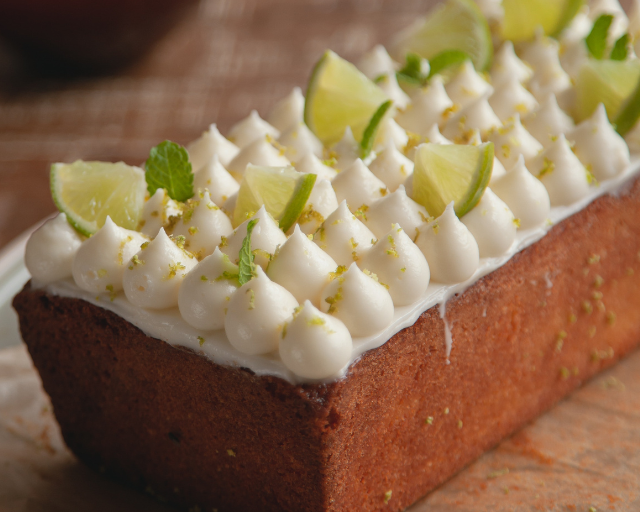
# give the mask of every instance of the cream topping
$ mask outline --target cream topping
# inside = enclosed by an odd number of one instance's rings
[[[489,99],[489,103],[495,113],[502,122],[504,122],[518,112],[521,117],[538,107],[538,103],[531,93],[526,90],[515,76],[503,80]]]
[[[181,316],[187,323],[196,328],[205,331],[211,331],[224,328],[225,311],[231,296],[239,285],[237,279],[238,267],[230,262],[229,257],[216,248],[213,253],[202,260],[187,274],[180,287],[178,298],[178,305]]]
[[[545,186],[526,169],[523,156],[520,155],[515,165],[510,171],[500,178],[490,183],[493,191],[510,209],[518,220],[520,229],[527,229],[539,226],[548,219],[550,211],[550,200]]]
[[[237,264],[242,243],[247,233],[247,226],[249,221],[256,219],[258,220],[253,229],[251,236],[251,249],[255,255],[255,263],[263,268],[267,267],[271,255],[275,254],[277,248],[286,242],[286,236],[279,227],[277,223],[266,210],[263,205],[255,214],[237,227],[229,237],[220,244],[220,250],[229,256],[232,262]]]
[[[418,229],[418,235],[415,242],[425,256],[429,265],[432,280],[439,283],[448,284],[463,282],[471,278],[478,268],[479,262],[479,251],[477,242],[469,230],[457,217],[453,209],[453,203],[450,203],[441,216],[434,220],[423,224]]]
[[[81,289],[94,293],[114,293],[124,288],[122,283],[124,271],[132,256],[139,251],[141,246],[147,239],[139,233],[119,227],[108,216],[104,225],[92,236],[83,242],[77,250],[73,261],[72,272],[74,280]]]
[[[259,266],[256,276],[236,290],[232,294],[228,304],[224,323],[226,335],[231,345],[241,353],[252,355],[265,354],[278,350],[280,338],[284,324],[290,318],[298,304],[294,296],[282,286],[270,280]]]
[[[409,132],[415,133],[424,137],[434,124],[438,124],[442,121],[444,112],[453,107],[453,102],[448,96],[440,76],[436,76],[431,79],[428,87],[420,89],[412,98],[412,103],[408,105],[405,111],[397,114],[395,118],[399,125]]]
[[[329,181],[318,177],[303,211],[298,220],[298,224],[303,233],[308,234],[316,233],[315,232],[329,215],[337,209],[339,204],[334,190]]]
[[[216,124],[211,124],[208,130],[202,133],[201,137],[190,143],[187,147],[189,158],[194,172],[198,172],[202,168],[209,163],[214,155],[217,155],[221,163],[226,166],[236,155],[240,151],[238,147],[219,133]]]
[[[127,267],[122,278],[122,286],[128,300],[135,306],[151,309],[163,309],[178,306],[178,296],[180,287],[188,272],[196,266],[197,260],[194,256],[178,245],[166,235],[165,230],[161,229],[155,238],[147,244],[143,244],[139,251],[126,263]]]
[[[307,379],[323,379],[334,376],[338,376],[350,361],[353,345],[351,336],[346,326],[340,320],[317,309],[310,301],[306,301],[296,312],[283,330],[279,348],[279,354],[285,366],[297,375]]]
[[[506,174],[506,170],[500,161],[494,156],[493,162],[492,171],[490,182],[492,182],[505,174]],[[469,132],[467,144],[477,146],[483,143],[480,131],[476,129]]]
[[[387,97],[393,101],[395,108],[404,109],[411,101],[409,97],[400,87],[397,80],[395,72],[390,72],[381,76],[377,79],[376,83],[387,96]]]
[[[588,7],[583,7],[573,18],[568,26],[564,29],[560,35],[560,41],[563,43],[567,41],[571,41],[584,40],[588,35],[592,29],[593,23],[589,17],[588,12],[589,11]]]
[[[523,60],[530,64],[534,70],[534,74],[528,84],[529,89],[539,101],[551,93],[558,95],[571,87],[571,81],[569,76],[563,69],[559,60],[559,43],[555,40],[538,31],[534,41],[526,45],[523,54]]]
[[[272,145],[266,137],[261,137],[244,147],[234,159],[228,164],[228,171],[240,182],[247,166],[251,164],[259,166],[278,167],[283,167],[288,166],[292,163],[283,155],[284,152],[277,149]]]
[[[516,233],[516,223],[514,215],[509,208],[491,189],[487,188],[478,204],[472,210],[462,217],[461,221],[469,230],[476,240],[481,258],[496,257],[505,253],[515,241]]]
[[[332,151],[337,160],[335,166],[339,170],[345,170],[355,162],[360,156],[360,147],[353,134],[351,127],[348,126],[345,130],[341,139],[333,146]]]
[[[214,250],[220,243],[223,237],[229,236],[233,231],[231,222],[225,213],[211,200],[209,192],[205,191],[200,197],[189,200],[184,211],[176,223],[173,230],[173,235],[186,237],[185,247],[199,259],[212,254]]]
[[[398,66],[389,55],[386,49],[381,45],[376,45],[375,47],[363,56],[357,64],[358,69],[366,76],[370,79],[373,80],[380,76],[395,72]]]
[[[234,125],[229,132],[229,139],[242,149],[258,139],[263,139],[267,136],[276,139],[280,136],[280,131],[261,118],[256,110],[252,110],[248,116]]]
[[[388,190],[393,192],[402,184],[406,181],[407,177],[413,173],[414,163],[401,153],[396,147],[393,141],[389,139],[382,150],[372,162],[369,166],[369,170],[378,178],[382,181]]]
[[[505,168],[513,167],[517,161],[519,155],[523,155],[527,163],[543,150],[543,146],[523,127],[520,121],[520,117],[517,113],[505,126],[493,130],[488,134],[488,139],[494,143],[495,156],[501,161]]]
[[[489,96],[493,91],[492,86],[478,74],[470,60],[466,60],[461,66],[452,79],[446,84],[445,89],[448,96],[453,102],[463,108],[469,105],[484,96]]]
[[[619,174],[630,165],[630,156],[629,149],[623,138],[617,133],[609,121],[604,105],[600,103],[591,117],[585,120],[567,134],[567,138],[574,143],[574,152],[583,165],[592,172],[597,180],[603,180],[611,178]]]
[[[284,132],[278,140],[278,143],[285,147],[285,156],[292,162],[296,162],[300,160],[308,154],[312,154],[319,157],[323,156],[323,144],[309,129],[304,122],[300,122],[293,125],[288,131]]]
[[[496,53],[494,59],[491,69],[491,79],[494,87],[499,87],[503,82],[512,80],[514,79],[521,83],[526,83],[533,75],[533,71],[530,67],[517,57],[513,45],[512,41],[504,41]]]
[[[333,179],[332,184],[339,202],[346,201],[350,208],[354,211],[364,205],[371,205],[378,199],[386,195],[387,191],[385,183],[375,176],[358,157],[351,166],[341,172]]]
[[[285,132],[299,123],[303,122],[305,100],[300,87],[294,87],[290,94],[276,103],[267,117],[267,122],[281,132]]]
[[[403,150],[409,141],[409,138],[406,132],[393,118],[385,116],[378,127],[378,131],[376,135],[375,150],[379,149],[384,146],[387,141],[391,141],[398,150]]]
[[[384,235],[379,240],[365,256],[359,264],[362,269],[366,269],[376,274],[380,283],[387,286],[395,307],[407,306],[415,302],[426,292],[430,278],[430,270],[426,259],[420,250],[398,224],[394,224],[391,230]]]
[[[386,288],[378,282],[377,277],[366,274],[353,262],[345,273],[338,276],[325,287],[322,294],[321,310],[337,318],[343,322],[353,337],[369,336],[381,331],[390,324],[393,318],[394,308],[392,299]]]
[[[140,231],[145,235],[152,238],[156,236],[160,228],[168,226],[170,216],[177,216],[181,214],[181,210],[177,202],[170,198],[164,188],[158,188],[152,196],[147,199],[143,207],[140,226]]]
[[[501,21],[504,15],[504,11],[501,0],[474,0],[480,10],[484,16],[488,21]]]
[[[275,254],[268,267],[267,272],[268,277],[291,292],[300,303],[309,300],[318,307],[320,301],[320,293],[330,279],[330,273],[336,270],[337,264],[332,258],[315,244],[296,226],[293,233]]]
[[[566,133],[572,129],[574,125],[573,120],[559,107],[554,93],[549,93],[537,109],[525,117],[523,121],[529,133],[545,147],[549,145],[553,139],[562,133]]]
[[[303,173],[315,174],[319,177],[317,179],[331,180],[338,174],[336,170],[325,164],[317,157],[312,153],[308,153],[295,163],[296,170]]]
[[[69,223],[64,213],[60,213],[54,217],[48,220],[31,235],[27,243],[25,251],[25,264],[31,276],[41,284],[46,284],[72,276],[72,269],[74,258],[83,240]]]
[[[491,107],[488,101],[488,96],[484,96],[467,105],[461,110],[457,112],[447,120],[443,133],[446,138],[462,142],[468,137],[471,131],[479,130],[482,134],[502,125],[502,123]]]
[[[422,206],[408,197],[404,186],[400,185],[396,191],[386,196],[375,203],[365,212],[364,217],[366,226],[379,238],[386,234],[394,223],[399,224],[402,229],[412,237],[416,236],[418,227],[428,220],[429,215],[426,209]]]
[[[355,261],[359,260],[373,245],[375,241],[375,235],[349,211],[346,201],[342,201],[337,209],[325,219],[322,225],[314,235],[314,242],[340,265],[346,266]]]
[[[587,196],[589,189],[588,176],[586,170],[571,149],[563,134],[561,134],[539,155],[528,164],[528,168],[539,178],[546,188],[549,194],[551,205],[556,206],[569,205]]]
[[[194,189],[208,190],[211,198],[213,202],[219,205],[223,205],[227,199],[237,193],[240,185],[224,167],[220,162],[218,156],[214,155],[210,162],[194,176]]]

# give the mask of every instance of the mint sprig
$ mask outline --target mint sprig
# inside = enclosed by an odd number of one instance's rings
[[[247,234],[243,240],[239,255],[238,276],[238,281],[241,286],[252,279],[256,274],[256,266],[254,262],[255,257],[251,249],[251,234],[255,225],[258,223],[259,219],[253,219],[247,223]]]
[[[387,100],[378,108],[371,118],[368,125],[365,130],[360,144],[360,148],[361,158],[365,158],[371,153],[379,125],[386,113],[392,105],[392,100]]]
[[[423,60],[418,54],[412,52],[408,52],[405,58],[405,66],[396,73],[396,77],[398,81],[403,81],[408,84],[415,85],[420,87],[426,85],[429,75],[428,73],[424,73],[422,64]]]
[[[166,189],[169,197],[177,201],[186,201],[194,195],[192,166],[185,148],[173,142],[166,140],[151,149],[149,157],[145,163],[145,177],[149,194],[153,195],[159,187]]]
[[[462,63],[467,60],[472,60],[469,54],[463,51],[453,49],[455,50],[446,50],[438,54],[429,61],[430,65],[430,69],[429,78],[439,73],[448,68]]]
[[[624,33],[615,43],[610,55],[610,59],[620,61],[626,60],[628,55],[628,46],[630,41],[630,37],[628,33]]]
[[[586,46],[593,57],[599,60],[604,58],[607,47],[607,38],[609,30],[613,20],[613,16],[609,14],[603,14],[597,18],[590,33],[585,39]]]

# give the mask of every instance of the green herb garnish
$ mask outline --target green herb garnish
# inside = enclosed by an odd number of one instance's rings
[[[624,33],[615,43],[610,55],[611,60],[623,61],[627,59],[628,53],[628,46],[630,39],[629,33]]]
[[[247,234],[243,240],[239,255],[239,264],[238,281],[241,286],[249,281],[256,276],[256,266],[254,262],[255,257],[251,249],[251,234],[255,225],[260,219],[253,219],[247,223]]]
[[[194,195],[192,166],[185,148],[173,142],[167,140],[152,148],[149,157],[145,163],[145,177],[148,190],[151,196],[160,188],[164,188],[172,199],[183,202],[188,200]]]
[[[445,50],[434,57],[429,61],[430,65],[430,69],[429,78],[439,73],[448,68],[462,63],[467,60],[472,60],[468,53],[460,50]]]
[[[613,16],[609,14],[603,14],[595,21],[592,29],[588,36],[585,39],[586,46],[593,57],[600,60],[604,58],[607,45],[607,38],[610,26],[613,20]]]
[[[426,85],[429,75],[430,74],[424,72],[423,65],[423,60],[417,53],[410,52],[405,56],[406,62],[403,68],[396,73],[396,77],[398,81],[402,81],[409,84],[415,85],[420,87]]]

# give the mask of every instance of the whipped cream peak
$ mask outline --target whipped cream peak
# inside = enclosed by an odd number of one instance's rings
[[[453,142],[442,135],[440,131],[437,123],[435,123],[424,133],[425,141],[426,142],[437,144],[453,144]]]
[[[240,182],[248,164],[260,166],[275,167],[285,167],[291,165],[290,161],[284,156],[284,150],[276,149],[271,143],[269,137],[262,136],[242,148],[238,155],[228,164],[228,171]]]
[[[543,31],[538,31],[533,42],[527,44],[523,53],[523,60],[530,64],[534,70],[534,74],[528,83],[528,87],[530,91],[536,99],[541,100],[546,97],[548,93],[552,92],[557,96],[571,87],[571,80],[569,76],[562,67],[559,58],[559,44],[556,40],[544,35]]]
[[[49,219],[44,223],[30,236],[25,249],[25,264],[33,279],[42,284],[46,284],[72,276],[72,270],[74,258],[82,242],[82,238],[78,233],[69,223],[64,213],[59,213],[53,218]]]
[[[318,177],[302,213],[297,221],[300,228],[305,234],[311,234],[315,232],[329,215],[337,209],[339,204],[334,190],[329,180]]]
[[[416,301],[425,294],[430,280],[430,272],[426,258],[410,238],[398,224],[393,224],[391,230],[384,235],[363,258],[359,265],[362,269],[366,269],[376,274],[379,281],[387,286],[395,307],[408,306]]]
[[[339,170],[345,170],[357,160],[360,156],[360,147],[353,134],[351,127],[347,126],[344,131],[342,138],[332,147],[331,152],[335,155],[336,161],[335,167]]]
[[[432,280],[444,284],[450,284],[463,282],[471,278],[479,266],[479,250],[477,242],[467,227],[459,220],[454,211],[452,202],[446,208],[442,215],[436,219],[425,223],[418,228],[418,234],[415,242],[425,256],[429,265]]]
[[[516,113],[523,116],[530,112],[538,107],[538,103],[531,93],[526,90],[515,75],[504,79],[489,99],[489,103],[500,120],[504,122]]]
[[[238,267],[230,261],[229,257],[216,248],[213,253],[202,260],[187,274],[180,287],[178,298],[178,306],[182,317],[189,325],[204,331],[211,331],[224,328],[225,310],[232,294],[239,287],[238,278]]]
[[[303,121],[293,125],[278,138],[278,143],[285,147],[285,156],[292,162],[297,162],[309,153],[319,157],[323,155],[323,144],[309,129]]]
[[[326,219],[314,235],[313,241],[323,250],[327,253],[340,265],[346,266],[353,262],[358,260],[374,245],[376,237],[356,216],[349,211],[346,201],[342,201],[336,210],[330,215]]]
[[[395,108],[403,110],[411,101],[408,95],[401,88],[398,83],[395,72],[392,72],[381,75],[376,81],[376,83],[381,90],[386,94],[388,98],[392,100]]]
[[[332,184],[339,202],[346,201],[350,208],[355,211],[364,205],[368,206],[372,204],[377,200],[387,194],[387,188],[384,182],[374,175],[361,159],[357,158],[349,167],[341,172],[333,179]]]
[[[318,307],[320,300],[320,293],[330,279],[330,272],[334,272],[338,265],[332,258],[309,239],[296,225],[293,233],[279,249],[274,256],[269,264],[267,271],[269,278],[288,289],[300,303],[308,299]]]
[[[203,133],[199,138],[192,142],[187,146],[187,150],[193,171],[196,173],[212,160],[213,155],[217,155],[220,161],[226,166],[237,154],[240,150],[237,146],[220,134],[216,124],[211,124],[208,130]]]
[[[504,16],[504,9],[501,0],[475,0],[475,2],[482,13],[486,19],[490,22],[497,22],[501,21]]]
[[[491,79],[494,86],[499,87],[503,82],[516,79],[519,83],[526,83],[533,75],[533,71],[529,66],[519,59],[514,50],[513,43],[510,40],[504,41],[495,55],[491,70]]]
[[[253,216],[246,220],[235,229],[228,237],[223,239],[220,245],[220,250],[229,256],[232,262],[237,263],[239,258],[239,253],[244,239],[247,233],[247,226],[249,221],[256,219],[258,220],[253,229],[251,236],[251,249],[255,255],[255,263],[263,268],[266,268],[272,256],[276,251],[279,246],[283,245],[287,238],[271,215],[268,213],[263,205]]]
[[[369,166],[369,170],[378,178],[382,181],[388,190],[393,192],[402,184],[406,181],[407,177],[413,173],[414,163],[397,149],[393,140],[388,139],[382,150],[372,162]]]
[[[561,43],[583,40],[588,36],[592,29],[593,25],[588,13],[589,9],[588,7],[584,6],[574,17],[568,26],[564,29],[560,35],[560,39]]]
[[[276,140],[280,135],[280,130],[271,125],[266,121],[262,119],[256,110],[252,110],[248,116],[234,125],[229,132],[229,139],[242,149],[258,139],[263,139],[266,135]]]
[[[527,229],[537,227],[544,223],[549,216],[550,210],[550,201],[549,196],[543,184],[529,172],[525,165],[524,158],[521,154],[514,167],[501,178],[491,182],[491,187],[493,191],[510,209],[516,218],[521,229]]]
[[[218,155],[214,155],[210,162],[203,167],[194,177],[194,188],[197,190],[208,190],[211,197],[212,201],[219,205],[224,204],[228,198],[238,192],[239,188],[239,184],[220,162]]]
[[[573,121],[559,106],[555,94],[549,93],[540,104],[538,108],[526,116],[523,120],[526,127],[530,134],[545,147],[549,145],[553,139],[562,133],[566,133],[572,129],[574,125]]]
[[[181,215],[181,209],[177,202],[170,198],[164,188],[158,188],[151,197],[148,198],[144,204],[141,217],[140,230],[143,234],[150,237],[154,237],[162,227],[167,227],[170,217]]]
[[[478,204],[460,220],[467,227],[476,240],[481,258],[502,256],[513,244],[516,237],[516,219],[506,203],[499,198],[491,189],[487,188]]]
[[[373,335],[388,326],[393,317],[394,311],[393,301],[386,287],[378,281],[377,275],[362,270],[353,262],[345,272],[333,279],[325,288],[322,293],[321,310],[337,318],[343,322],[353,337],[360,337]]]
[[[412,101],[403,112],[398,113],[395,118],[399,125],[409,132],[417,134],[424,137],[434,124],[439,124],[443,119],[444,114],[453,108],[453,102],[447,94],[441,76],[435,76],[430,80],[429,84],[426,88],[422,88],[413,96]]]
[[[382,75],[386,75],[395,72],[398,66],[389,55],[384,46],[381,45],[377,45],[363,56],[357,64],[358,69],[366,76],[370,79],[373,80]]]
[[[279,101],[275,104],[267,117],[267,122],[281,132],[285,132],[294,126],[303,121],[305,100],[300,87],[294,87],[292,91],[284,98]]]
[[[407,233],[412,237],[416,236],[418,227],[429,219],[429,215],[426,209],[422,206],[408,197],[404,186],[400,185],[397,190],[381,199],[372,205],[364,214],[365,225],[379,238],[385,235],[393,224],[396,223]]]
[[[173,232],[174,236],[183,236],[185,240],[185,248],[195,255],[199,260],[213,253],[214,249],[219,245],[223,238],[228,236],[234,231],[231,222],[227,216],[211,199],[208,191],[204,191],[194,198],[190,199],[186,204],[183,212],[174,225]]]
[[[493,129],[502,125],[502,123],[489,104],[487,94],[468,104],[463,108],[448,118],[442,134],[447,138],[459,142],[465,142],[473,130],[478,130],[483,134],[488,132]]]
[[[527,163],[543,150],[543,146],[522,126],[519,114],[515,114],[506,125],[492,130],[488,135],[488,139],[494,143],[496,157],[501,161],[505,168],[511,168],[516,164],[519,155],[523,155]]]
[[[574,152],[585,167],[590,170],[597,180],[609,179],[619,174],[630,165],[630,152],[625,140],[617,133],[609,121],[604,105],[600,103],[590,118],[586,119],[566,135],[574,144]]]
[[[286,367],[297,375],[307,379],[324,379],[337,374],[350,362],[353,345],[351,335],[345,325],[337,318],[320,311],[309,301],[305,301],[297,310],[282,332],[282,338],[279,345],[279,354]]]
[[[318,179],[322,179],[331,181],[338,173],[336,170],[322,162],[314,153],[307,153],[294,164],[296,170],[302,173],[315,174],[317,175]]]
[[[175,241],[168,237],[164,229],[160,229],[155,238],[148,243],[142,245],[139,250],[131,259],[126,262],[127,267],[122,278],[122,284],[127,299],[135,306],[150,309],[164,309],[177,306],[179,290],[183,280],[191,269],[197,265],[197,259],[190,253],[184,249],[184,242],[179,239]]]
[[[73,263],[72,272],[74,280],[79,288],[94,293],[107,293],[112,295],[121,290],[124,271],[133,255],[139,251],[141,246],[147,239],[139,233],[117,226],[108,215],[104,225],[78,248]]]
[[[445,89],[448,96],[453,102],[463,108],[484,96],[489,96],[493,91],[493,87],[481,76],[476,71],[471,61],[467,60],[461,64],[458,70],[452,79],[445,85]]]
[[[391,117],[385,116],[379,125],[376,137],[375,148],[376,150],[384,146],[387,141],[391,140],[396,148],[399,150],[403,150],[407,145],[409,141],[409,137],[405,130]]]
[[[560,134],[542,153],[528,163],[528,167],[534,175],[538,177],[547,189],[552,206],[564,206],[569,205],[585,197],[589,191],[589,178],[586,170],[578,158],[573,152],[564,134]]]
[[[283,327],[294,311],[299,305],[294,296],[282,286],[270,280],[261,268],[257,267],[256,276],[233,292],[228,303],[224,324],[225,332],[230,343],[235,349],[242,353],[251,355],[266,354],[278,350]]]
[[[640,40],[639,35],[640,37],[640,0],[633,0],[633,5],[631,9],[631,13],[629,17],[629,23],[628,27],[630,35],[637,41]]]

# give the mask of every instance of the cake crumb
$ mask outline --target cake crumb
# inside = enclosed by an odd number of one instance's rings
[[[591,326],[589,329],[588,333],[591,338],[593,338],[595,336],[596,332],[596,328],[595,326]]]
[[[457,425],[458,429],[462,429],[463,428],[463,424],[462,420],[458,420]]]
[[[504,469],[494,471],[490,473],[487,475],[487,479],[494,479],[504,475],[509,474],[509,468],[502,468]]]
[[[561,367],[560,370],[560,375],[562,380],[565,380],[569,378],[570,374],[570,373],[569,369],[565,367]]]
[[[616,315],[613,311],[609,311],[606,316],[607,324],[612,325],[614,325],[616,321]]]
[[[197,338],[200,346],[202,347],[204,345],[205,341],[205,340],[202,336],[198,336]]]
[[[627,275],[634,275],[634,269],[630,267],[626,270]]]
[[[425,419],[424,423],[430,425],[432,425],[434,420],[435,419],[431,416],[429,416]]]
[[[591,506],[590,508],[589,506],[588,512],[597,512],[597,509],[595,507]]]
[[[447,406],[444,410],[444,414],[447,415],[449,414],[449,409]]]
[[[392,490],[389,490],[384,493],[384,503],[387,504],[390,500],[392,496]]]
[[[616,389],[622,391],[626,390],[626,386],[616,377],[611,376],[602,380],[601,385],[602,389]]]
[[[593,285],[595,288],[599,288],[604,284],[604,280],[600,275],[596,275],[594,281]]]
[[[596,254],[592,254],[588,259],[587,261],[589,265],[591,265],[596,264],[600,262],[600,255]]]
[[[232,457],[236,457],[236,453],[231,449],[227,449],[227,454]]]
[[[571,313],[568,319],[570,324],[572,324],[576,322],[577,320],[577,318],[575,314]]]
[[[585,300],[586,301],[583,301],[581,306],[583,311],[588,314],[591,314],[593,311],[593,307],[589,301]]]

